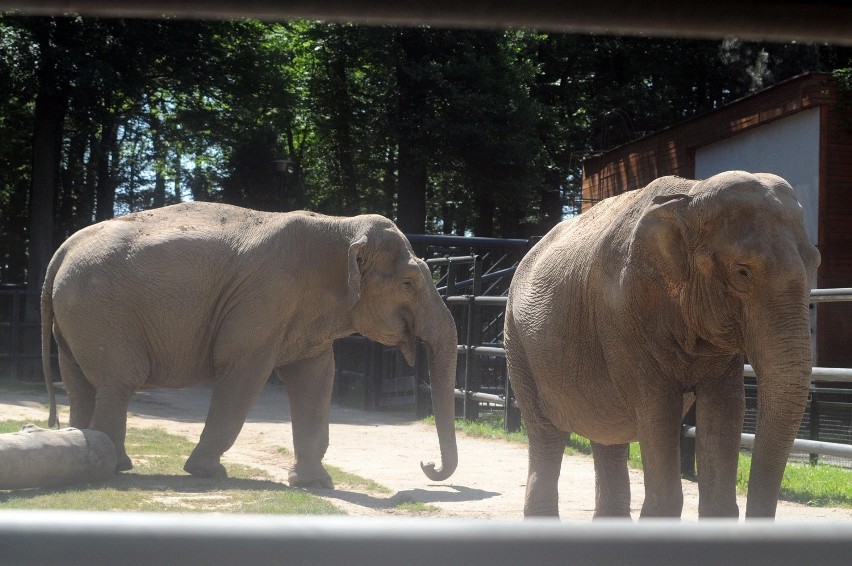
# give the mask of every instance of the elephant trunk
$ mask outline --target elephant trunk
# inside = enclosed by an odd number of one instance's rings
[[[421,464],[422,470],[431,481],[444,481],[455,472],[458,460],[455,432],[455,392],[457,353],[457,333],[454,319],[435,291],[429,315],[418,319],[427,321],[417,333],[424,343],[430,376],[432,403],[441,453],[441,464],[439,468],[432,462]]]
[[[767,320],[760,316],[747,318],[746,350],[757,375],[758,383],[756,435],[749,480],[746,517],[774,517],[784,470],[806,406],[811,372],[811,352],[807,298],[787,309],[785,315]]]

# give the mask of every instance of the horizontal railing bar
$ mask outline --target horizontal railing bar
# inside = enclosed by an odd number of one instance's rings
[[[570,563],[579,566],[617,564],[670,564],[675,557],[693,565],[737,564],[746,556],[750,565],[813,564],[844,564],[852,554],[852,523],[846,521],[804,522],[655,520],[636,523],[628,521],[561,522],[548,519],[509,520],[455,519],[424,519],[391,517],[361,517],[185,514],[58,511],[4,511],[0,513],[1,564],[63,564],[71,566],[120,562],[125,565],[172,564],[311,564],[317,566],[346,564],[407,565],[461,564],[496,566],[522,564],[544,565]]]
[[[826,289],[811,289],[810,300],[811,303],[852,301],[852,288],[830,288]]]
[[[438,265],[461,264],[470,264],[475,262],[477,256],[454,256],[450,257],[444,257],[427,259],[426,261],[427,265]]]
[[[852,301],[852,288],[843,288],[839,289],[815,289],[811,291],[810,303],[839,302]],[[516,268],[509,268],[496,272],[490,273],[491,276],[504,276]],[[456,282],[456,286],[464,286],[470,284],[472,280]],[[446,299],[449,301],[457,297],[466,295],[451,296]],[[501,298],[505,302],[507,297]]]
[[[508,298],[504,296],[476,296],[473,303],[486,306],[505,306]],[[469,304],[471,297],[470,295],[456,295],[447,298],[446,301],[449,304]]]
[[[501,347],[485,346],[476,346],[470,347],[460,344],[457,347],[459,353],[463,353],[469,350],[478,355],[487,355],[505,356],[505,349]]]
[[[497,238],[437,235],[407,234],[406,237],[411,244],[423,244],[437,246],[472,247],[493,248],[508,247],[525,248],[529,246],[530,242],[524,239],[505,239]]]
[[[852,383],[852,369],[846,368],[838,368],[812,367],[811,381],[821,381],[843,383]],[[747,364],[744,367],[744,377],[758,377],[751,365]]]
[[[846,368],[834,368],[812,367],[811,381],[820,381],[844,383],[852,383],[852,369]],[[469,348],[475,353],[481,355],[496,355],[505,356],[505,349],[500,347],[486,346],[474,346]],[[744,367],[744,377],[757,377],[751,365],[746,364]],[[467,351],[468,347],[460,343],[458,347],[459,352]]]
[[[484,402],[505,406],[505,397],[498,395],[480,392],[466,392],[460,389],[455,389],[455,398],[467,398],[475,401]],[[517,408],[517,403],[513,398],[513,406]]]
[[[511,267],[491,272],[487,272],[481,275],[480,279],[483,283],[500,279],[512,274],[516,271],[516,267]],[[473,279],[467,279],[456,282],[456,287],[463,287],[473,285]]]
[[[791,452],[795,453],[816,454],[841,458],[852,458],[852,445],[826,442],[803,439],[794,439],[793,446]],[[742,433],[740,446],[747,448],[753,448],[755,438],[754,434]],[[696,426],[683,425],[683,436],[690,438],[696,438]]]

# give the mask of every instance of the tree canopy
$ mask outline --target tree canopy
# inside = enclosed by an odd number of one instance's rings
[[[37,285],[53,249],[78,228],[118,215],[191,199],[219,201],[265,210],[310,209],[329,214],[379,213],[395,219],[404,231],[511,237],[538,235],[578,208],[582,156],[620,144],[802,72],[850,67],[851,50],[824,45],[790,44],[553,34],[528,31],[447,30],[424,27],[374,27],[306,22],[136,20],[2,15],[0,27],[0,281]]]

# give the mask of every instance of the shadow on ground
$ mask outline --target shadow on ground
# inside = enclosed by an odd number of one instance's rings
[[[36,488],[0,491],[0,502],[5,502],[11,499],[30,499],[47,495],[102,489],[113,489],[119,491],[135,491],[177,494],[199,494],[217,491],[232,490],[257,491],[303,491],[272,480],[238,478],[205,479],[187,475],[149,474],[126,473],[126,472],[104,481],[69,485],[52,488]]]
[[[502,495],[500,493],[454,485],[442,486],[453,491],[435,491],[420,489],[402,490],[391,496],[384,497],[364,493],[341,490],[308,489],[312,494],[330,499],[337,499],[347,503],[378,510],[393,508],[404,502],[430,503],[476,501]]]

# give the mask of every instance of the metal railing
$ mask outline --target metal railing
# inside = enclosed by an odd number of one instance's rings
[[[754,566],[786,564],[847,564],[852,553],[852,525],[848,522],[784,522],[716,520],[680,522],[676,520],[564,522],[545,519],[509,520],[443,519],[283,516],[49,511],[0,511],[0,565],[34,564],[67,566],[120,563],[127,566],[158,564],[173,564],[214,566],[240,564],[308,564],[315,566],[350,564],[429,566],[437,564],[460,564],[478,566],[571,564],[581,566],[688,563],[692,566],[723,566],[744,563]]]
[[[517,415],[512,415],[517,406],[512,395],[509,380],[505,379],[505,391],[501,394],[484,393],[469,386],[477,381],[471,374],[477,369],[471,361],[480,356],[505,357],[505,350],[499,345],[480,345],[470,338],[474,333],[470,326],[475,323],[474,313],[477,306],[506,306],[507,296],[448,295],[444,298],[449,305],[465,305],[468,312],[465,333],[467,340],[458,346],[459,353],[464,356],[462,387],[455,390],[456,397],[464,400],[462,418],[469,419],[478,415],[478,410],[469,412],[468,408],[477,403],[487,403],[504,409],[504,426],[509,430],[515,430],[520,422]],[[819,441],[814,439],[796,439],[792,452],[810,454],[812,463],[816,461],[816,455],[825,455],[852,459],[852,445]],[[852,368],[835,368],[813,367],[811,375],[811,382],[831,383],[852,383]],[[852,288],[839,288],[837,289],[814,289],[811,293],[811,303],[844,302],[852,302]],[[443,260],[433,260],[433,265],[443,265],[442,261],[458,264],[474,261],[475,257],[456,257]],[[753,444],[754,435],[742,433],[741,447],[750,448]],[[684,437],[694,439],[695,427],[691,425],[684,425]],[[750,365],[744,365],[743,377],[757,377]],[[812,387],[812,394],[820,390]]]

